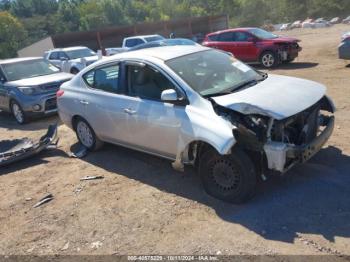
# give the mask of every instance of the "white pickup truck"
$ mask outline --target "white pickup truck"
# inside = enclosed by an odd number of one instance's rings
[[[122,47],[114,47],[106,48],[106,55],[109,56],[128,51],[129,49],[145,43],[147,43],[155,41],[164,40],[165,38],[159,35],[141,35],[139,36],[127,37],[123,39]]]

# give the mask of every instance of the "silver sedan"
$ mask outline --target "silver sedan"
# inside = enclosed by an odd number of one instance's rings
[[[172,160],[174,169],[182,170],[185,164],[195,165],[199,173],[205,189],[208,193],[222,200],[237,203],[242,202],[252,197],[259,176],[264,177],[270,171],[277,171],[282,174],[294,165],[306,161],[318,152],[331,135],[334,124],[334,107],[332,102],[325,94],[326,88],[318,83],[306,80],[263,73],[253,69],[224,52],[199,46],[173,46],[153,48],[119,54],[96,63],[83,70],[70,81],[62,85],[57,94],[59,114],[63,122],[75,131],[80,142],[91,150],[97,149],[105,142],[117,144]],[[331,113],[323,114],[323,110]]]

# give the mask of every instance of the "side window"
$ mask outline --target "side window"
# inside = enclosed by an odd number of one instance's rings
[[[234,41],[233,34],[233,32],[225,32],[227,33],[223,33],[219,35],[218,40],[218,41],[223,42],[230,42]]]
[[[113,65],[101,68],[97,68],[93,70],[86,73],[83,77],[88,86],[92,88],[112,93],[118,93],[119,89],[118,81],[119,75],[119,65]]]
[[[59,52],[59,57],[60,61],[62,59],[68,59],[68,57],[65,52]]]
[[[132,39],[130,39],[126,40],[126,47],[133,47],[144,43],[144,41],[140,39],[136,38]]]
[[[161,94],[163,90],[170,89],[176,89],[173,83],[159,71],[149,66],[143,66],[145,67],[131,65],[127,66],[128,82],[128,95],[131,96],[147,99],[159,101],[161,100]]]
[[[218,41],[218,35],[212,35],[208,36],[209,40],[214,41]]]
[[[52,52],[49,57],[49,60],[59,60],[58,52]]]
[[[235,32],[234,35],[234,41],[237,42],[247,42],[249,37],[249,35],[247,33],[243,32]]]

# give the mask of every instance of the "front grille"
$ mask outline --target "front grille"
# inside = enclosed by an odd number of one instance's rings
[[[65,81],[54,82],[41,85],[40,86],[41,90],[44,92],[57,92],[62,84],[67,81],[69,80],[63,80]]]
[[[57,102],[56,98],[51,98],[47,100],[46,99],[45,106],[45,111],[48,111],[53,110],[57,108]]]

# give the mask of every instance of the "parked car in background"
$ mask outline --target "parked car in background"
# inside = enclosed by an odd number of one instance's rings
[[[195,42],[191,40],[183,38],[175,38],[173,39],[167,39],[155,41],[139,45],[129,49],[129,51],[133,51],[141,49],[157,47],[166,46],[171,46],[184,45],[191,46],[200,45]]]
[[[348,36],[343,36],[342,40],[339,46],[338,47],[338,51],[339,59],[350,60],[350,35],[346,35]]]
[[[166,39],[162,36],[158,35],[139,35],[141,36],[136,36],[124,38],[123,41],[122,48],[126,48],[126,49],[130,48],[143,44],[151,42]]]
[[[110,56],[121,53],[128,51],[128,49],[126,48],[110,47],[112,48],[105,48],[106,54],[106,56]]]
[[[99,62],[85,69],[69,82],[62,85],[57,94],[59,114],[63,122],[75,131],[80,142],[90,150],[97,149],[105,141],[159,156],[173,161],[173,167],[182,171],[185,165],[192,165],[196,167],[206,191],[213,196],[226,201],[237,203],[244,202],[253,196],[258,178],[270,171],[285,172],[295,164],[305,162],[318,152],[331,135],[334,127],[333,104],[325,94],[327,88],[319,83],[286,76],[270,75],[252,69],[226,52],[200,46],[167,46],[122,53]]]
[[[337,24],[341,22],[341,21],[339,17],[336,17],[332,18],[329,22],[332,24]]]
[[[313,26],[313,19],[308,18],[307,20],[306,18],[306,20],[302,22],[301,27],[304,28],[312,28]]]
[[[300,20],[296,20],[298,21],[293,22],[290,27],[290,29],[301,28],[302,26],[302,22]]]
[[[348,37],[350,36],[350,31],[345,33],[344,33],[341,38],[341,40],[343,40]]]
[[[280,31],[283,31],[290,30],[291,26],[291,23],[284,23],[286,24],[282,24],[281,28],[280,26]]]
[[[42,58],[18,58],[14,59],[0,60],[0,109],[4,111],[12,113],[18,123],[23,124],[28,121],[31,117],[43,116],[58,112],[57,111],[56,98],[56,93],[61,84],[69,80],[74,76],[70,74],[62,72],[52,64]]]
[[[341,23],[348,24],[350,23],[350,16],[347,17],[341,21],[343,22]]]
[[[301,50],[301,48],[298,43],[298,39],[287,37],[281,37],[274,34],[258,28],[239,28],[235,29],[229,29],[208,34],[203,43],[204,46],[220,49],[231,53],[240,60],[249,63],[259,63],[265,67],[270,68],[277,65],[282,62],[287,63],[293,61]]]
[[[49,61],[57,67],[65,71],[69,72],[73,74],[77,74],[81,70],[87,66],[95,62],[99,59],[96,53],[92,50],[86,47],[80,46],[75,47],[59,48],[50,50],[45,53],[44,58]],[[68,68],[61,68],[63,64]]]

